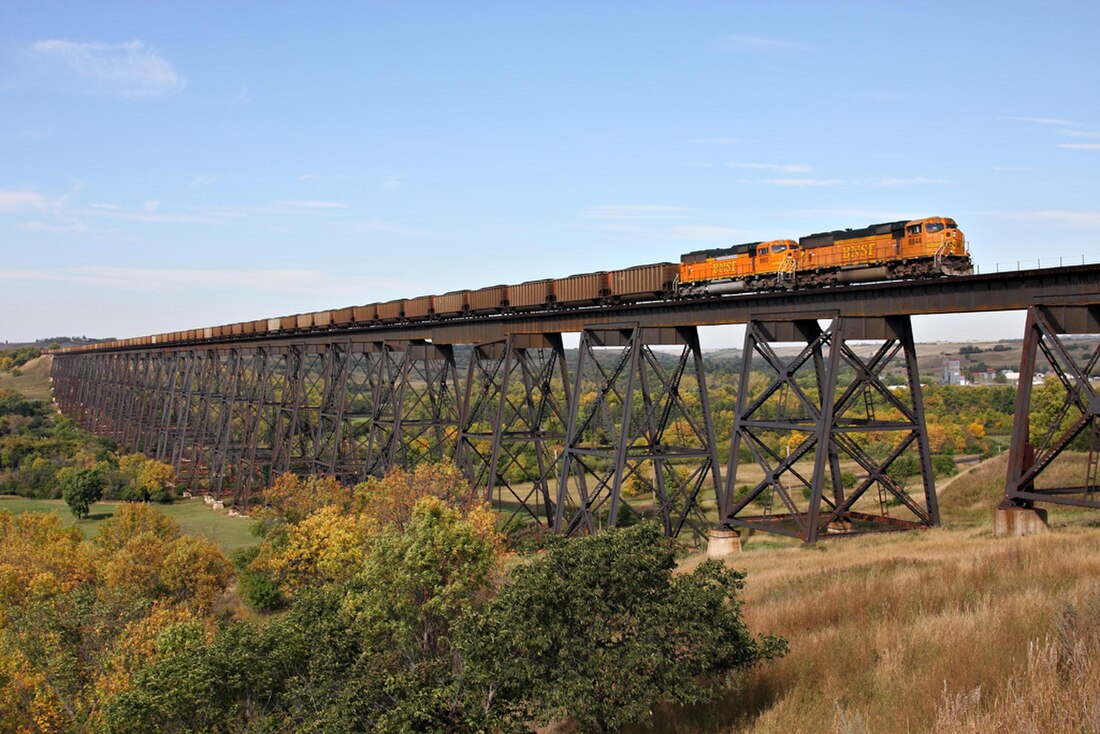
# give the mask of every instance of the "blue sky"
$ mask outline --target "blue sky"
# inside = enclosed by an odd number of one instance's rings
[[[979,265],[1042,258],[1100,258],[1100,86],[1100,3],[682,3],[662,2],[62,3],[0,2],[0,341],[59,335],[130,336],[436,292],[669,260],[689,250],[932,214],[957,218]],[[1018,316],[925,319],[917,338],[1019,337]]]

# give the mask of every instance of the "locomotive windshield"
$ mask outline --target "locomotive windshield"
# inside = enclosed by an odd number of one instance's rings
[[[945,224],[936,222],[931,222],[926,224],[926,228],[925,229],[926,233],[934,233],[939,232],[945,229]]]
[[[775,253],[783,252],[787,250],[787,245],[772,245],[770,252]]]

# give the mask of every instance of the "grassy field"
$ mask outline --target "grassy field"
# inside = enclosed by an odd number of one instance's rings
[[[51,385],[49,378],[52,361],[52,357],[44,355],[28,361],[20,370],[21,374],[16,376],[6,372],[0,372],[0,389],[11,389],[30,399],[51,400]]]
[[[990,534],[991,509],[1002,492],[1006,456],[984,463],[945,486],[940,495],[945,527],[930,531],[859,537],[803,547],[753,535],[731,565],[749,572],[744,593],[746,619],[754,631],[778,633],[790,639],[790,654],[747,674],[734,692],[712,706],[662,711],[650,731],[671,732],[985,732],[1100,732],[1100,520],[1093,511],[1052,510],[1050,534],[1030,538],[996,539]]]
[[[167,505],[154,505],[157,509],[177,521],[184,532],[208,538],[218,544],[226,553],[260,542],[250,531],[254,520],[228,516],[222,512],[212,510],[199,499],[186,499]],[[85,520],[76,520],[65,503],[60,500],[38,500],[13,497],[0,497],[0,509],[5,509],[15,514],[26,512],[43,512],[56,514],[67,523],[74,523],[88,537],[92,537],[98,530],[98,524],[114,514],[116,504],[108,502],[97,503],[92,506],[89,518]]]

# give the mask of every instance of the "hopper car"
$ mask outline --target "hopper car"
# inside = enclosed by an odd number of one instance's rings
[[[684,253],[678,263],[662,262],[618,270],[583,273],[562,278],[534,280],[515,285],[501,285],[281,317],[101,343],[98,348],[119,348],[250,335],[311,332],[342,328],[546,310],[571,309],[608,304],[714,296],[781,289],[819,288],[861,282],[963,275],[973,272],[965,237],[952,218],[930,217],[813,234],[799,238],[762,241]]]

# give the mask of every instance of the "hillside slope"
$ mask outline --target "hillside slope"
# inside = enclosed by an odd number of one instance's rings
[[[49,355],[43,355],[30,360],[20,368],[21,375],[17,376],[6,372],[0,372],[0,389],[8,389],[16,391],[28,398],[48,400],[51,398],[51,384],[49,378],[53,358]]]

